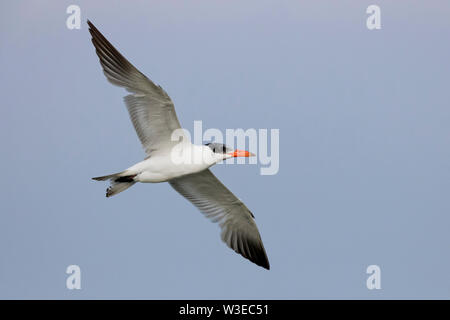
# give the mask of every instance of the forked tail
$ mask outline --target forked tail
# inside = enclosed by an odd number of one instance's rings
[[[134,180],[136,174],[131,175],[125,171],[119,173],[98,177],[91,178],[94,180],[99,181],[103,181],[110,180],[111,185],[107,188],[106,193],[106,197],[110,197],[119,193],[127,189],[136,183]]]

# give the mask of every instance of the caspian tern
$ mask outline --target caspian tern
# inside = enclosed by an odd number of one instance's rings
[[[172,133],[181,127],[176,115],[173,103],[167,93],[138,70],[104,37],[88,19],[89,30],[104,73],[108,81],[131,92],[124,100],[132,122],[147,156],[144,160],[119,173],[93,178],[98,181],[110,180],[111,185],[106,192],[107,197],[115,195],[129,188],[137,182],[150,183],[167,182],[178,192],[193,204],[208,218],[214,222],[218,222],[221,229],[221,239],[232,249],[259,266],[270,269],[268,258],[252,213],[244,204],[219,181],[209,169],[213,165],[228,158],[254,156],[249,151],[233,150],[222,144],[214,143],[203,145],[195,145],[185,139],[181,141],[173,141]],[[201,161],[174,161],[174,149],[177,145],[180,156],[199,159]]]

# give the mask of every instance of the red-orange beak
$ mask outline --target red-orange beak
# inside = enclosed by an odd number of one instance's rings
[[[232,156],[233,157],[249,157],[254,156],[256,155],[248,151],[242,150],[235,150],[232,152],[228,154]]]

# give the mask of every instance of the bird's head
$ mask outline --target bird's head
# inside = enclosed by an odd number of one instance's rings
[[[248,151],[235,149],[230,148],[223,144],[219,143],[207,143],[206,146],[208,146],[213,153],[214,158],[218,161],[224,160],[229,158],[238,157],[249,157],[254,156],[256,155]]]

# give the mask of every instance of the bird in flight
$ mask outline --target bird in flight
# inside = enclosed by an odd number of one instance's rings
[[[93,44],[107,80],[113,84],[124,88],[131,93],[124,98],[131,120],[147,156],[144,160],[121,172],[93,178],[98,181],[111,181],[106,193],[107,198],[124,191],[138,182],[147,183],[167,182],[178,192],[193,204],[208,218],[214,222],[218,222],[221,229],[221,239],[232,249],[259,266],[270,269],[268,258],[252,212],[230,191],[223,185],[209,169],[213,165],[228,158],[254,156],[249,151],[234,150],[222,144],[214,143],[203,145],[194,145],[182,135],[182,130],[175,111],[173,102],[166,92],[137,69],[108,41],[88,19],[88,24]],[[173,138],[173,133],[179,131],[178,140]]]

